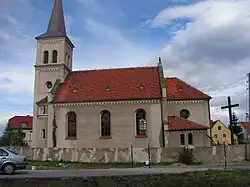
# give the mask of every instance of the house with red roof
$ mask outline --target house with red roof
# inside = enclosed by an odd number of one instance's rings
[[[240,133],[243,133],[244,139],[246,142],[249,142],[250,138],[250,123],[248,122],[239,122],[240,127],[241,125],[242,132]]]
[[[36,38],[37,42],[37,54],[35,68],[34,106],[32,143],[33,147],[85,148],[127,148],[131,146],[141,148],[148,147],[148,144],[153,147],[177,147],[190,145],[196,147],[211,146],[210,133],[210,108],[209,104],[211,97],[176,77],[168,78],[164,77],[163,67],[160,57],[157,65],[149,67],[137,67],[108,69],[73,71],[72,67],[73,61],[72,59],[74,46],[68,37],[66,31],[63,11],[62,0],[55,0],[47,31]]]
[[[26,141],[28,145],[30,145],[32,140],[31,141],[31,136],[33,128],[33,117],[28,115],[24,116],[15,116],[9,119],[8,122],[8,126],[13,129],[17,129],[21,128],[23,133],[22,136],[23,136],[25,141]]]

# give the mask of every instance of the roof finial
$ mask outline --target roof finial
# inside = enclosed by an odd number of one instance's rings
[[[50,19],[47,30],[47,32],[42,35],[36,38],[54,37],[65,36],[66,36],[66,30],[64,16],[62,2],[62,0],[54,0],[54,6],[51,14]]]
[[[159,67],[162,67],[162,61],[161,57],[159,57],[158,64]]]

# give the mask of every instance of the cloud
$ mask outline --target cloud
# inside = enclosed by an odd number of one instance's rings
[[[173,37],[162,51],[164,65],[168,76],[178,76],[186,81],[208,93],[213,97],[212,102],[212,117],[215,119],[221,116],[226,121],[227,111],[221,111],[220,106],[226,104],[227,96],[232,96],[232,103],[240,103],[240,108],[236,110],[241,120],[245,120],[246,99],[245,95],[246,87],[246,75],[250,68],[249,59],[250,61],[250,55],[249,51],[250,47],[250,11],[249,13],[250,4],[250,0],[216,0],[218,1],[208,0],[185,6],[177,6],[163,10],[156,17],[149,21],[147,27],[154,29],[168,29],[169,26],[184,20],[183,28],[172,33]]]
[[[86,33],[86,37],[84,41],[78,43],[75,52],[77,53],[76,60],[76,69],[100,68],[120,67],[137,66],[142,66],[150,62],[155,52],[135,42],[127,37],[118,29],[111,26],[92,19],[84,19],[83,29]],[[88,43],[88,46],[85,44]],[[77,50],[81,50],[81,52]]]
[[[22,20],[26,20],[26,16],[32,15],[33,6],[29,0],[24,1],[18,0],[10,0],[6,1],[1,1],[0,10],[0,57],[1,55],[0,64],[0,97],[2,98],[0,102],[0,131],[6,124],[9,118],[15,115],[26,115],[32,111],[32,97],[34,73],[33,66],[35,58],[35,43],[33,37],[34,36],[30,36],[30,30],[25,27],[25,22]],[[21,16],[20,14],[19,7],[22,11]]]

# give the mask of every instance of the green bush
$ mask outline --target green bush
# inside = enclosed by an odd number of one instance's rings
[[[178,158],[178,160],[177,158],[178,162],[188,165],[194,164],[194,158],[195,160],[192,149],[184,148],[183,148],[182,152],[179,153]]]

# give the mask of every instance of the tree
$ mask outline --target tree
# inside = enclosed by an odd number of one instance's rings
[[[27,144],[24,140],[24,135],[23,137],[24,132],[23,132],[22,128],[13,129],[15,128],[10,128],[8,124],[7,124],[4,130],[2,137],[0,137],[0,146],[26,146]]]
[[[230,130],[232,126],[232,129],[233,133],[237,136],[238,140],[238,141],[240,144],[244,143],[244,137],[242,133],[241,134],[242,130],[242,129],[238,121],[238,118],[236,114],[235,113],[234,111],[232,114],[232,125],[229,125]]]

